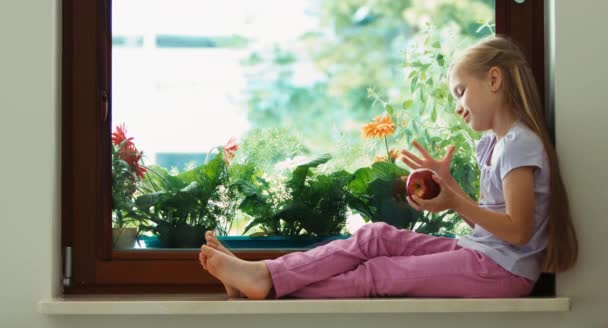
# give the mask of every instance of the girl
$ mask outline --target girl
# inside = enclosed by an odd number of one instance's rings
[[[457,212],[473,229],[472,234],[458,239],[436,237],[395,228],[384,223],[366,224],[348,239],[335,241],[308,251],[288,254],[273,260],[250,262],[238,259],[218,242],[211,232],[206,233],[207,245],[202,246],[199,259],[203,267],[223,282],[230,297],[243,295],[253,300],[274,297],[321,298],[389,296],[458,297],[512,297],[528,295],[541,272],[561,272],[573,266],[577,257],[577,240],[569,212],[567,197],[559,171],[557,156],[544,125],[540,100],[532,72],[519,48],[504,37],[492,37],[466,50],[451,66],[449,72],[450,89],[457,100],[456,113],[476,131],[487,131],[477,144],[477,159],[481,171],[480,198],[477,203],[468,197],[450,174],[450,163],[455,146],[450,146],[444,159],[435,160],[417,142],[413,143],[423,157],[402,150],[402,161],[411,168],[430,168],[437,173],[432,177],[441,187],[440,194],[429,201],[413,196],[406,199],[414,209],[436,212],[451,209]]]

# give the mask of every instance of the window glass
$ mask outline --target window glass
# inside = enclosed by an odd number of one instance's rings
[[[435,155],[441,155],[448,145],[455,142],[462,151],[454,158],[454,175],[473,198],[479,180],[471,141],[478,137],[451,114],[455,108],[444,77],[453,51],[494,33],[494,2],[481,0],[392,1],[232,0],[112,0],[112,50],[113,206],[114,248],[191,248],[201,244],[204,231],[213,229],[230,248],[306,248],[331,238],[341,238],[365,223],[378,220],[421,232],[452,235],[468,232],[455,213],[417,213],[397,199],[403,190],[398,177],[407,174],[405,165],[393,157],[395,149],[410,148],[411,140],[418,140]]]

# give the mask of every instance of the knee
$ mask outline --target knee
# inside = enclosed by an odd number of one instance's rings
[[[385,232],[396,228],[384,222],[375,222],[371,223],[365,224],[358,229],[355,233],[362,236],[376,236],[381,234]]]
[[[359,230],[363,230],[374,231],[382,229],[385,227],[389,226],[387,223],[383,222],[371,222],[373,223],[368,223],[361,226]]]

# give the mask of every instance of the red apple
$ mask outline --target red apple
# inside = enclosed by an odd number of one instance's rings
[[[435,172],[429,169],[417,169],[410,172],[410,174],[407,179],[406,186],[406,190],[409,196],[414,195],[420,198],[425,199],[431,199],[435,197],[439,194],[440,190],[440,186],[434,181],[432,177],[435,173]]]

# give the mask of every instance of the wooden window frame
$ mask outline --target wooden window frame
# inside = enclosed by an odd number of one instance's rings
[[[62,180],[61,211],[62,215],[61,242],[62,248],[71,247],[71,284],[64,287],[63,294],[120,293],[214,293],[223,291],[222,285],[199,266],[196,251],[113,251],[109,238],[103,238],[111,235],[111,221],[106,219],[111,215],[110,123],[111,119],[111,60],[110,0],[64,0],[62,10],[62,160],[61,164]],[[529,0],[520,5],[511,0],[495,0],[497,34],[508,35],[520,44],[527,53],[541,91],[545,87],[544,0]],[[555,291],[554,275],[543,274],[534,294],[551,297]],[[237,256],[250,260],[279,257],[287,252],[267,251],[263,252],[238,252]]]

